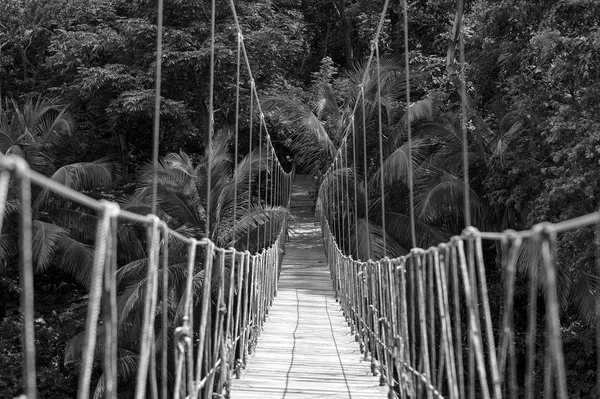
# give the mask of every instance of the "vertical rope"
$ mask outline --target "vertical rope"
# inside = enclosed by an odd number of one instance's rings
[[[154,327],[157,287],[158,273],[158,259],[159,239],[158,227],[159,219],[155,216],[151,216],[151,224],[148,229],[148,268],[144,304],[142,328],[142,335],[140,343],[140,354],[138,362],[135,399],[141,399],[146,397],[147,377],[150,357],[154,355],[151,350],[151,342],[154,338]]]
[[[239,147],[239,119],[240,97],[240,86],[241,42],[243,38],[240,32],[238,32],[237,39],[237,51],[236,74],[236,94],[235,117],[235,129],[234,160],[234,191],[233,198],[234,196],[233,215],[233,231],[236,232],[237,222],[237,198],[238,180],[241,177],[237,175]]]
[[[415,223],[413,173],[412,161],[413,157],[412,150],[412,140],[411,119],[410,108],[411,104],[410,95],[410,82],[409,61],[410,57],[409,53],[408,32],[408,10],[407,1],[403,0],[404,37],[405,57],[405,69],[406,91],[407,117],[408,115],[407,126],[408,156],[408,176],[409,196],[410,218],[411,238],[413,247],[417,247]]]
[[[116,280],[117,258],[117,221],[113,217],[110,221],[110,233],[107,237],[107,255],[104,279],[104,292],[105,298],[104,305],[105,343],[104,370],[105,376],[105,397],[109,399],[117,399],[117,360],[118,356],[117,349],[117,327],[118,323],[117,316],[117,284]]]
[[[263,168],[262,147],[263,120],[263,116],[261,112],[260,117],[259,126],[258,149],[258,155],[259,161],[261,166],[259,167],[258,174],[258,188],[257,193],[258,197],[257,199],[257,203],[260,209],[262,209],[261,200],[261,185],[262,181],[261,177]],[[260,227],[257,230],[256,238],[257,252],[260,252],[261,245],[260,244]],[[254,86],[254,93],[256,93],[256,90]]]
[[[250,215],[251,209],[252,187],[252,166],[254,158],[253,149],[253,118],[254,98],[253,94],[254,88],[254,79],[249,82],[251,86],[250,95],[249,125],[249,150],[248,154],[251,158],[250,166],[248,172],[248,191],[247,206],[248,216]],[[246,249],[250,251],[250,226],[248,223],[247,234]]]
[[[381,211],[382,215],[383,245],[383,257],[387,256],[386,228],[385,201],[384,183],[383,154],[383,142],[382,119],[381,90],[381,65],[378,45],[378,41],[374,41],[375,52],[377,61],[377,93],[378,115],[379,150],[379,157],[380,183]]]
[[[464,41],[464,30],[461,23],[459,36],[460,58],[461,104],[461,119],[462,141],[463,168],[464,190],[464,213],[465,227],[471,226],[469,176],[468,153],[467,111],[466,106],[466,94],[465,60]]]
[[[277,170],[275,162],[276,157],[274,149],[273,144],[270,137],[267,132],[268,143],[269,141],[269,147],[271,148],[270,157],[269,177],[270,187],[269,191],[270,195],[269,204],[273,209],[275,205],[274,198],[275,191],[274,188],[274,183]],[[273,240],[273,221],[275,218],[275,213],[272,213],[272,217],[270,218],[269,229],[269,246]]]
[[[366,126],[365,96],[364,89],[364,81],[361,85],[361,101],[362,113],[363,147],[364,188],[365,192],[365,217],[367,237],[367,258],[370,259],[372,255],[371,252],[371,239],[370,235],[369,214],[369,209],[368,211],[369,203],[369,199],[367,182],[368,170],[367,157]]]
[[[158,0],[157,19],[156,59],[155,97],[154,112],[153,139],[153,168],[152,191],[152,197],[151,214],[156,214],[158,183],[158,159],[159,145],[160,113],[161,94],[162,72],[162,47],[163,13],[163,0]]]
[[[20,296],[21,312],[23,316],[24,333],[22,339],[24,351],[23,378],[28,399],[35,399],[37,395],[36,368],[36,356],[34,322],[34,283],[32,253],[31,249],[32,239],[31,181],[29,175],[29,168],[25,161],[20,158],[14,162],[21,180],[20,185],[21,212],[19,238],[20,238],[19,277],[21,291]],[[93,344],[92,349],[92,355],[88,355],[84,371],[85,376],[91,375],[91,364],[90,359],[93,355]],[[100,276],[101,282],[101,270],[98,261],[93,267],[93,273]],[[99,297],[93,309],[88,305],[88,312],[96,313],[97,321],[97,310],[96,305],[99,306]],[[107,222],[105,217],[99,224],[104,229]],[[89,379],[86,378],[87,387],[89,391]],[[97,291],[101,288],[96,285]],[[88,322],[87,327],[91,327]],[[86,338],[90,337],[86,333]]]
[[[208,325],[210,322],[211,289],[212,281],[213,257],[214,257],[215,249],[213,242],[207,241],[203,243],[204,251],[204,276],[202,288],[201,309],[201,313],[199,327],[199,340],[197,349],[196,370],[196,375],[195,379],[199,382],[201,378],[201,373],[205,348],[210,348],[210,336],[208,333]]]
[[[161,364],[161,399],[167,399],[168,391],[168,339],[169,334],[168,305],[169,275],[168,271],[169,265],[169,230],[165,222],[163,225],[163,253],[162,276],[162,301],[161,305],[162,311],[162,341]]]
[[[102,293],[103,273],[107,251],[108,236],[110,229],[110,219],[118,214],[118,208],[113,204],[106,203],[101,217],[97,224],[95,250],[94,255],[94,263],[92,269],[91,284],[89,298],[84,341],[85,342],[82,354],[82,360],[81,371],[79,379],[78,399],[89,399],[90,385],[93,366],[97,334],[98,315],[100,307]],[[30,212],[26,202],[23,202],[23,218],[30,217]],[[26,235],[28,230],[31,235],[31,225],[27,226],[24,221],[21,234]],[[33,290],[32,279],[31,280],[31,291],[24,289],[24,291],[31,299],[31,309],[33,309],[32,294]],[[27,369],[28,377],[35,380],[35,365],[32,369]],[[31,251],[27,248],[23,247],[22,259],[26,256],[30,257]],[[33,339],[33,315],[31,315],[31,336]],[[27,344],[29,332],[26,329]],[[27,356],[29,348],[26,347],[26,354]],[[29,236],[29,242],[31,242],[31,236]],[[31,344],[35,342],[32,339]]]
[[[352,122],[353,148],[353,161],[354,183],[354,226],[355,232],[354,236],[355,240],[355,253],[356,259],[360,259],[358,252],[358,201],[357,164],[357,150],[356,152],[357,143],[355,123],[355,119],[353,114],[351,124]]]
[[[349,194],[350,187],[349,186],[349,180],[350,170],[348,163],[348,143],[346,139],[344,142],[344,163],[346,171],[345,176],[345,190],[347,225],[347,239],[346,246],[347,244],[346,252],[347,256],[351,254],[351,219],[350,221],[351,216],[350,207],[351,209]],[[354,193],[354,197],[356,196]]]
[[[208,136],[208,142],[206,143],[207,159],[207,195],[205,237],[210,238],[212,203],[212,155],[212,139],[214,127],[214,70],[215,48],[215,29],[216,7],[216,0],[212,0],[211,13],[211,27],[210,50],[210,62],[209,85],[209,105],[208,110],[209,124],[207,138]]]
[[[547,311],[546,320],[547,335],[549,347],[547,349],[551,359],[551,363],[550,367],[556,374],[557,397],[562,398],[568,398],[566,374],[562,344],[558,298],[556,283],[556,249],[555,245],[556,239],[556,232],[552,230],[549,225],[544,224],[534,227],[536,237],[541,247],[541,253],[543,261],[546,280],[545,282],[546,292],[545,303]]]

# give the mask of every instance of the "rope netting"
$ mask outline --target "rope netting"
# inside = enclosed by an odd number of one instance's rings
[[[381,116],[382,98],[382,70],[378,44],[388,5],[386,1],[357,96],[350,124],[334,159],[321,180],[317,204],[325,248],[335,291],[348,322],[373,370],[389,388],[390,397],[465,398],[537,397],[542,391],[545,398],[568,398],[568,391],[561,331],[557,285],[557,233],[597,224],[600,219],[599,212],[556,224],[542,223],[525,231],[481,232],[471,225],[470,202],[467,115],[463,32],[459,34],[460,53],[457,91],[461,99],[460,131],[456,137],[462,137],[464,231],[446,242],[425,249],[417,248],[417,241],[413,174],[415,140],[411,133],[413,103],[410,97],[408,6],[403,0],[404,21],[406,120],[402,137],[406,139],[406,175],[395,178],[403,181],[408,192],[407,211],[410,227],[405,229],[413,248],[405,255],[389,259],[390,242],[386,228],[386,195],[393,172],[384,172],[383,133]],[[526,274],[527,306],[526,327],[517,331],[514,312],[518,286],[517,281],[517,261],[527,256],[533,265]],[[495,308],[491,307],[486,274],[495,259],[484,256],[484,241],[489,241],[496,249],[503,287]],[[361,144],[361,137],[378,136],[379,142],[368,167],[366,141]],[[372,107],[376,112],[369,124],[365,120],[365,107]],[[379,172],[367,183],[369,171],[379,166]],[[538,306],[544,308],[543,323],[539,321]],[[375,96],[365,100],[366,90],[376,92]],[[372,261],[374,252],[382,257]]]
[[[32,193],[44,190],[97,214],[92,273],[82,349],[78,397],[88,399],[91,395],[115,399],[121,372],[126,366],[118,340],[133,334],[140,334],[135,364],[135,398],[151,398],[221,397],[228,394],[232,373],[239,373],[253,349],[277,290],[277,283],[285,245],[294,172],[287,172],[280,163],[269,135],[233,0],[229,1],[237,32],[237,52],[235,149],[231,176],[215,175],[211,169],[224,159],[214,157],[219,145],[226,145],[226,141],[219,141],[214,131],[213,108],[214,45],[215,29],[214,22],[215,4],[213,0],[212,11],[209,142],[205,144],[206,166],[196,182],[202,182],[201,192],[205,232],[204,237],[190,237],[169,226],[169,217],[162,221],[156,214],[166,213],[158,199],[160,172],[158,158],[159,145],[162,20],[162,1],[158,2],[157,73],[154,127],[151,213],[144,215],[121,208],[117,202],[99,201],[58,183],[32,170],[22,158],[0,155],[0,231],[8,199],[20,201],[20,279],[24,358],[23,380],[24,396],[30,399],[37,398],[35,356],[33,263],[32,254]],[[117,262],[122,246],[118,245],[118,228],[124,225],[140,226],[146,230],[147,258],[135,272],[141,275],[137,312],[131,312],[132,299],[124,305],[116,303],[130,288],[118,285],[124,274]],[[248,129],[252,133],[255,118],[259,126],[259,136],[250,140],[246,158],[239,160],[239,135],[241,71],[243,67],[249,79],[251,109]],[[216,246],[212,223],[223,222],[212,215],[226,210],[218,208],[216,188],[222,196],[233,197],[227,228],[237,233],[231,240],[243,249]],[[132,332],[118,320],[126,311],[123,306],[128,309],[130,319],[142,320],[139,331]],[[101,364],[101,378],[93,377],[96,362]]]

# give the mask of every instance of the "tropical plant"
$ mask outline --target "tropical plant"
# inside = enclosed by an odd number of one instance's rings
[[[57,154],[66,147],[72,128],[72,122],[65,106],[58,104],[51,100],[38,97],[35,103],[30,99],[21,110],[14,98],[4,109],[0,104],[0,152],[5,155],[13,154],[24,158],[34,170],[46,174],[54,171],[54,162]]]
[[[269,179],[273,167],[265,156],[259,157],[258,151],[249,154],[238,162],[236,168],[228,147],[230,133],[224,132],[215,137],[209,150],[196,161],[184,152],[167,154],[159,163],[156,173],[157,184],[156,213],[171,229],[186,236],[198,239],[209,238],[217,245],[225,248],[234,247],[239,250],[258,250],[272,244],[277,237],[281,228],[285,228],[289,216],[286,207],[257,201],[257,180],[259,175]],[[117,273],[118,294],[119,356],[118,362],[119,378],[126,382],[137,370],[142,323],[142,313],[147,281],[148,257],[142,256],[120,267]],[[155,337],[157,354],[170,349],[162,347],[164,333],[172,343],[174,329],[181,324],[185,302],[184,298],[188,266],[188,247],[174,237],[169,242],[168,297],[164,298],[159,294],[157,309],[162,309],[163,300],[167,302],[169,326],[157,326]],[[123,208],[136,213],[149,214],[152,208],[153,178],[155,174],[152,164],[148,164],[141,171],[139,180],[141,184],[135,194],[123,202]],[[204,252],[200,251],[194,267],[193,286],[194,296],[199,298],[204,282]],[[82,343],[83,333],[73,337],[68,349],[69,359],[76,359]],[[103,375],[96,387],[95,398],[104,397]],[[217,287],[218,273],[214,272],[212,287]],[[210,165],[211,188],[208,192],[208,173]],[[200,310],[201,301],[195,301],[195,312]],[[229,285],[229,272],[226,272],[225,286]],[[162,292],[162,282],[157,292]],[[163,311],[158,310],[158,318]]]
[[[330,164],[343,141],[352,137],[352,132],[356,134],[358,156],[361,160],[364,152],[363,139],[366,132],[367,153],[377,142],[371,132],[376,130],[378,106],[378,76],[376,60],[369,66],[366,62],[360,63],[343,78],[332,80],[326,58],[321,67],[321,73],[316,74],[310,92],[315,94],[308,104],[298,99],[285,96],[274,96],[264,100],[264,110],[268,112],[273,120],[281,123],[289,133],[292,143],[292,149],[300,170],[304,170],[308,173],[319,174]],[[387,127],[395,118],[399,104],[398,99],[404,95],[406,88],[405,79],[397,60],[392,57],[382,57],[379,66],[381,103]]]
[[[101,197],[103,189],[110,189],[122,178],[119,166],[112,158],[108,157],[91,162],[74,163],[55,168],[56,157],[61,149],[64,153],[60,155],[66,160],[69,155],[63,146],[71,133],[72,127],[66,107],[40,97],[34,104],[31,100],[21,110],[15,101],[11,102],[14,108],[11,113],[0,108],[0,149],[3,155],[10,155],[24,158],[33,170],[46,175],[52,180],[74,190]],[[32,253],[35,270],[39,273],[44,272],[51,266],[56,266],[84,286],[89,286],[94,231],[95,213],[85,207],[76,204],[57,195],[50,194],[48,190],[34,185],[32,189],[32,209],[33,213],[32,234]],[[16,263],[18,230],[18,222],[21,205],[17,195],[17,181],[13,180],[9,186],[4,223],[0,235],[0,256],[12,264]]]

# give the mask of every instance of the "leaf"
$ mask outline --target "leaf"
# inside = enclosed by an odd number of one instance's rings
[[[462,180],[445,169],[437,167],[433,165],[428,165],[422,169],[424,174],[419,178],[415,188],[415,209],[417,217],[427,223],[438,224],[444,222],[452,224],[461,230],[458,226],[463,226],[460,221],[461,216],[464,215],[464,200],[465,186]],[[484,213],[484,207],[482,202],[478,195],[469,186],[470,200],[470,209],[473,225],[483,227],[485,222]]]
[[[406,248],[411,248],[412,244],[410,222],[410,216],[394,212],[387,211],[385,214],[386,218],[386,229],[390,235],[397,238],[399,243]],[[432,246],[436,246],[440,243],[449,241],[452,235],[434,226],[415,219],[415,227],[416,243],[417,247],[426,249]]]
[[[378,260],[386,256],[392,258],[398,257],[406,254],[409,252],[399,244],[390,236],[386,234],[386,243],[385,248],[383,241],[384,233],[382,227],[370,221],[368,223],[364,218],[358,219],[358,224],[352,232],[352,234],[357,234],[358,240],[352,240],[353,252],[358,259],[365,261],[369,259]]]
[[[92,268],[93,262],[94,250],[93,246],[83,244],[65,235],[60,238],[60,259],[58,264],[61,270],[72,277],[80,284],[89,289],[91,282]]]
[[[129,381],[134,380],[137,372],[138,366],[139,355],[130,355],[126,356],[122,356],[117,359],[117,381],[114,381],[114,383],[125,381]],[[106,384],[105,386],[106,373],[102,373],[96,385],[96,388],[94,392],[93,399],[103,399],[105,395]]]
[[[369,184],[370,188],[372,189],[380,186],[381,173],[384,173],[384,184],[392,184],[400,180],[408,185],[409,159],[409,143],[405,142],[404,144],[389,155],[384,161],[382,167],[378,169],[370,179]],[[423,139],[414,139],[412,142],[412,167],[413,173],[417,170],[419,165],[424,161],[431,146],[429,142]]]
[[[32,239],[32,250],[33,262],[37,272],[44,272],[50,265],[60,247],[61,242],[67,234],[66,230],[54,224],[44,222],[37,220],[33,220],[32,227],[33,232]]]

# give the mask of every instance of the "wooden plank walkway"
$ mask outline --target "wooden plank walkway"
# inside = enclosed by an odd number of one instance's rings
[[[387,388],[379,386],[379,378],[370,374],[370,363],[364,360],[335,299],[322,245],[320,227],[316,225],[308,192],[312,182],[310,176],[298,175],[295,182],[292,197],[292,212],[296,221],[294,232],[286,248],[277,296],[269,312],[268,319],[254,355],[250,357],[241,378],[232,380],[231,399],[283,398],[287,399],[308,398],[350,398],[354,399],[387,398]]]

